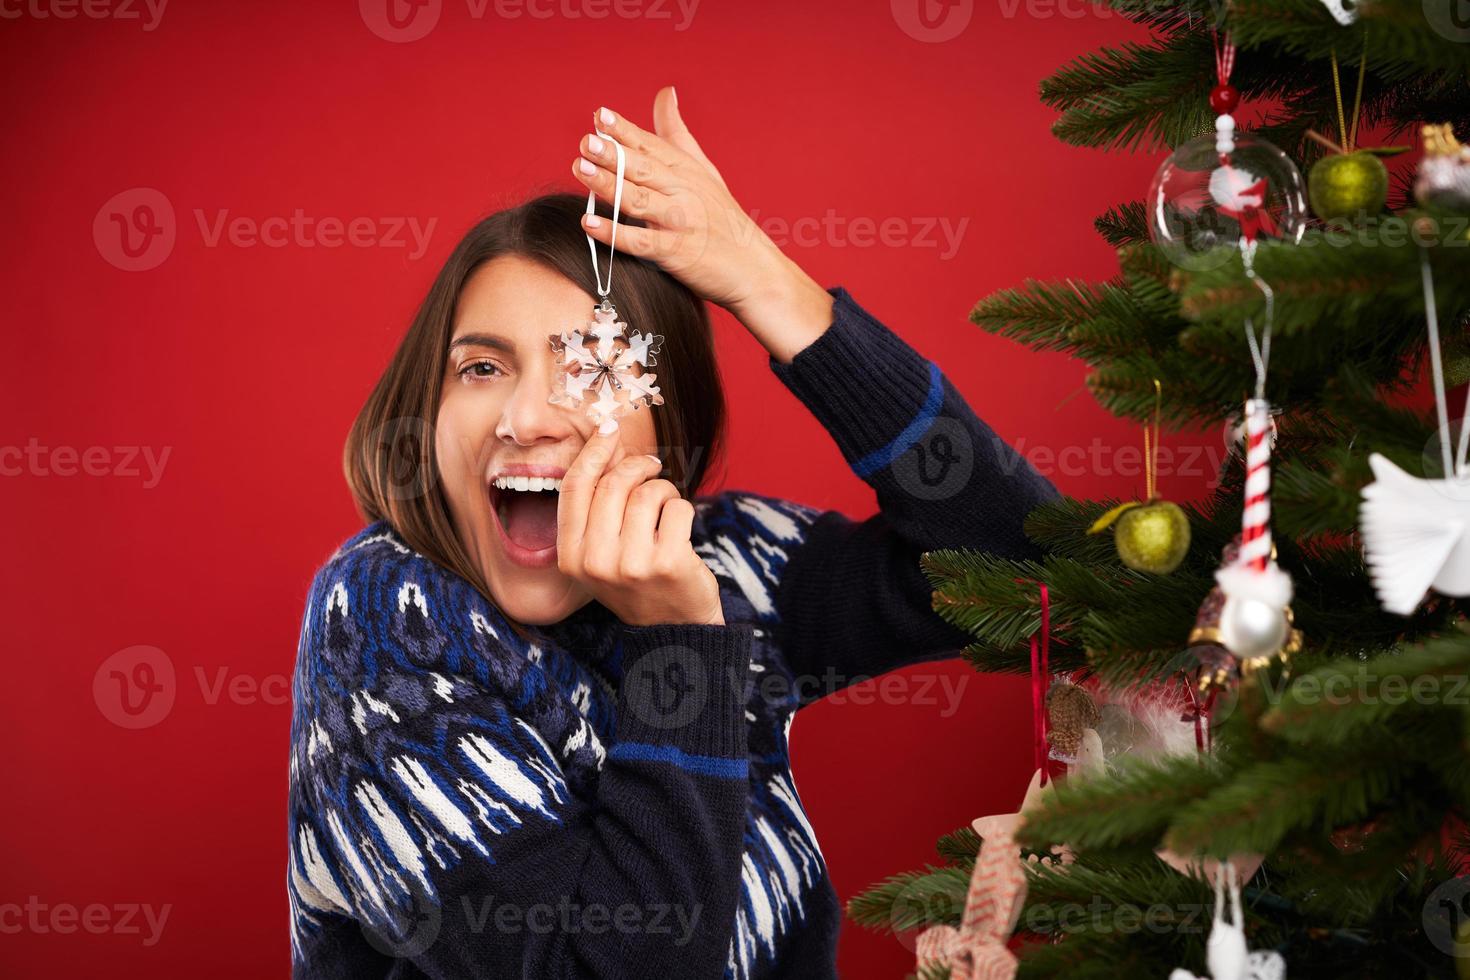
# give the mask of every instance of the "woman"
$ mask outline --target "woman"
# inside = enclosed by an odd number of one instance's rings
[[[665,404],[628,413],[614,432],[599,432],[575,405],[549,402],[558,365],[547,336],[587,317],[595,283],[585,235],[609,244],[612,223],[581,217],[578,197],[556,194],[489,217],[457,246],[353,429],[345,458],[349,482],[368,524],[317,571],[307,603],[296,667],[289,794],[294,977],[832,977],[840,908],[791,777],[787,738],[794,711],[839,687],[902,665],[952,655],[968,638],[934,614],[919,554],[938,547],[973,547],[1013,558],[1033,553],[1020,528],[1025,514],[1056,491],[978,419],[938,369],[862,309],[843,287],[822,290],[754,226],[682,123],[670,88],[655,99],[655,134],[610,113],[593,121],[628,152],[613,294],[622,320],[666,337],[656,370]],[[723,410],[705,299],[727,308],[770,353],[770,367],[827,428],[853,470],[875,489],[882,512],[863,522],[748,491],[694,494],[719,443]],[[607,142],[584,136],[574,174],[602,201],[612,200],[615,158]]]

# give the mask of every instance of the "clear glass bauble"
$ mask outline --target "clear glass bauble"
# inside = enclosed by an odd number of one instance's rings
[[[1239,252],[1243,239],[1300,241],[1309,214],[1303,177],[1291,158],[1269,141],[1244,134],[1236,135],[1224,161],[1217,147],[1217,136],[1212,133],[1183,143],[1158,167],[1146,199],[1151,236],[1173,264],[1192,271],[1218,267]]]

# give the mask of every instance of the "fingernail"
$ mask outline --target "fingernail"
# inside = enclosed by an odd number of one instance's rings
[[[674,106],[677,108],[678,104],[678,98],[676,89],[671,85],[671,95]]]
[[[602,226],[602,220],[599,215],[592,214],[585,216],[587,226],[595,228]]]
[[[661,464],[661,459],[659,456],[652,454],[643,454],[655,462]]]
[[[591,134],[588,138],[589,150],[595,154],[602,154],[604,147],[604,143],[597,135]]]
[[[599,119],[605,124],[610,124],[614,123],[616,118],[613,112],[609,109],[603,106],[599,111]]]
[[[599,433],[605,435],[618,431],[619,426],[617,419],[613,417],[609,417],[602,422],[597,429]]]
[[[579,162],[579,168],[583,174],[591,176],[596,173],[596,166],[591,162],[585,159],[581,159]]]

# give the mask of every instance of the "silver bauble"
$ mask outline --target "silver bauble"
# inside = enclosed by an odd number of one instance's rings
[[[1291,627],[1284,609],[1258,599],[1238,597],[1228,597],[1221,611],[1219,627],[1220,640],[1227,649],[1241,659],[1271,656],[1283,648],[1288,638]]]

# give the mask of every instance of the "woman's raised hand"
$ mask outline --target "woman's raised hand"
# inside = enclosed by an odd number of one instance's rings
[[[577,581],[625,624],[685,623],[719,625],[724,624],[717,580],[690,543],[694,508],[671,481],[655,478],[661,464],[651,455],[628,456],[615,429],[608,433],[594,432],[563,476],[557,514],[557,560],[560,571]]]
[[[594,127],[625,147],[625,171],[620,213],[638,216],[648,224],[643,228],[619,224],[616,250],[653,261],[701,297],[730,311],[777,357],[786,362],[830,323],[831,297],[790,260],[734,199],[721,176],[682,120],[672,86],[658,91],[654,105],[655,133],[647,131],[605,107],[594,112]],[[616,191],[617,149],[591,132],[580,140],[580,158],[572,164],[573,174],[599,198],[611,204]],[[594,239],[610,244],[613,229],[608,221],[584,215],[583,227]]]

